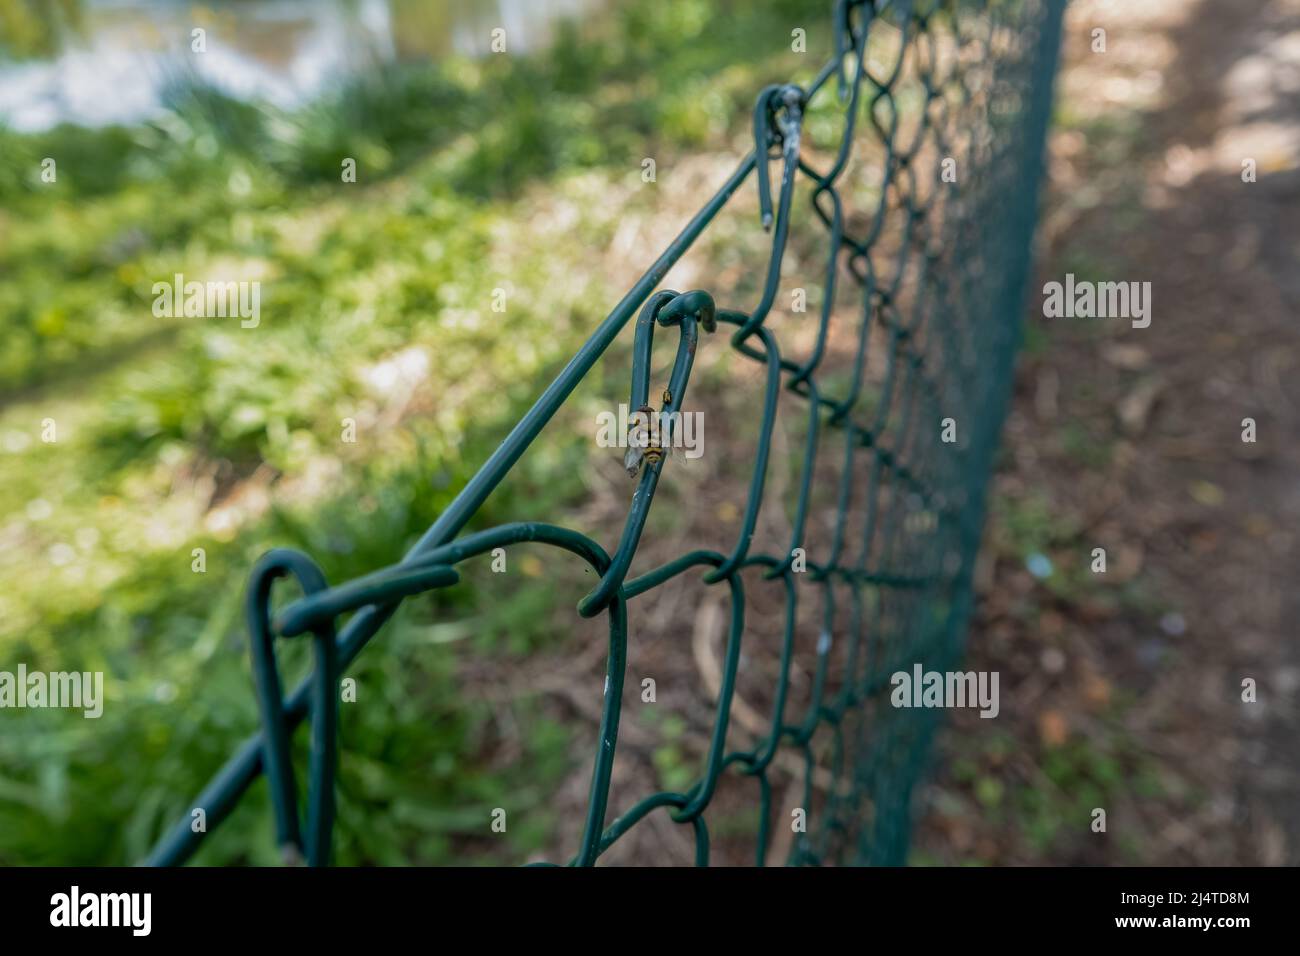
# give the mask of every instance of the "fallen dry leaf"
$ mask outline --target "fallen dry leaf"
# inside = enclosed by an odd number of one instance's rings
[[[1165,386],[1164,380],[1156,375],[1142,379],[1121,400],[1117,408],[1121,426],[1128,435],[1135,437],[1140,436],[1145,430],[1151,412],[1160,393]]]
[[[1040,736],[1044,744],[1051,747],[1058,747],[1065,743],[1068,738],[1069,732],[1068,721],[1060,711],[1054,710],[1046,710],[1039,715],[1038,723]]]

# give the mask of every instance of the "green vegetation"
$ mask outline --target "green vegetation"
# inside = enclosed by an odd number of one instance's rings
[[[57,48],[60,33],[78,28],[82,21],[82,5],[80,0],[0,0],[0,55],[21,58],[52,54]]]
[[[609,247],[623,215],[653,215],[658,198],[633,188],[644,155],[668,158],[702,147],[742,150],[755,90],[814,61],[789,53],[790,14],[805,5],[668,0],[633,5],[564,32],[551,53],[387,69],[356,81],[295,115],[232,100],[183,77],[174,84],[167,116],[144,126],[22,135],[0,128],[0,511],[0,669],[104,670],[107,702],[100,720],[73,719],[66,711],[9,711],[0,745],[0,863],[132,863],[257,724],[242,623],[242,588],[253,559],[271,545],[306,549],[335,583],[394,562],[444,507],[623,291],[591,264],[592,251]],[[504,684],[523,657],[569,635],[556,619],[555,595],[570,570],[576,600],[581,570],[546,567],[523,549],[524,584],[512,583],[509,602],[490,595],[485,565],[466,567],[465,585],[408,603],[354,666],[359,703],[344,706],[337,862],[518,861],[541,846],[552,825],[551,788],[570,766],[569,733],[528,697],[514,704],[512,730],[502,730],[483,696],[465,692],[460,669],[477,659],[493,667]],[[552,428],[480,514],[477,524],[554,515],[583,494],[584,428]],[[179,272],[191,278],[262,280],[261,325],[252,331],[233,319],[154,318],[151,286]],[[273,862],[275,853],[262,783],[201,851],[200,862]],[[513,810],[506,839],[486,839],[488,814],[507,797]],[[610,386],[589,382],[593,397],[623,392],[627,364],[617,357]],[[289,646],[285,677],[303,674],[308,659]],[[357,159],[358,183],[340,182],[342,158]],[[489,309],[507,274],[508,314]],[[40,181],[42,158],[57,159],[57,182]],[[343,419],[356,421],[357,443],[340,442]],[[9,0],[0,9],[10,19],[31,8]],[[810,49],[829,49],[830,37],[809,34]],[[204,548],[205,573],[192,571],[195,549]],[[638,267],[658,250],[636,247]],[[57,441],[41,441],[49,419]]]

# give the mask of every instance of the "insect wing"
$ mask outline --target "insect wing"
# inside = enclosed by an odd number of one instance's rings
[[[630,477],[635,477],[640,468],[644,455],[643,449],[634,445],[630,445],[627,450],[625,455],[624,462],[625,467]]]

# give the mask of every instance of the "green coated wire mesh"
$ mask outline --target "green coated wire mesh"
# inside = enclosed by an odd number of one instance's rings
[[[205,830],[183,817],[159,842],[147,861],[162,866],[185,861],[261,773],[268,777],[279,844],[287,860],[328,863],[333,828],[340,682],[346,668],[407,596],[457,585],[461,561],[527,542],[565,550],[584,560],[599,579],[577,614],[608,621],[606,682],[583,831],[569,863],[588,866],[656,810],[692,829],[697,864],[710,860],[707,814],[724,774],[750,779],[756,807],[755,860],[768,861],[778,826],[793,832],[784,858],[792,864],[893,864],[905,861],[912,791],[927,755],[939,710],[894,707],[889,699],[892,673],[952,669],[961,657],[986,493],[1016,355],[1064,0],[838,0],[832,10],[835,54],[806,86],[775,84],[760,92],[753,117],[754,149],[604,321],[402,562],[333,588],[308,556],[284,549],[266,554],[253,571],[246,608],[263,730],[236,753],[192,804],[207,818]],[[638,576],[629,577],[662,474],[676,466],[652,447],[630,459],[637,480],[624,528],[612,552],[578,530],[530,521],[460,532],[635,314],[630,408],[653,407],[650,380],[654,329],[676,328],[676,355],[660,409],[670,442],[675,414],[683,409],[697,350],[729,347],[761,366],[764,387],[750,402],[761,418],[736,541],[730,551],[692,550]],[[628,807],[609,806],[622,712],[629,625],[641,596],[688,573],[725,595],[730,617],[704,770],[688,789],[650,793]],[[750,310],[723,308],[709,290],[656,290],[661,280],[752,174],[771,243],[760,301]],[[775,589],[785,610],[766,725],[747,748],[734,746],[733,710],[746,623],[747,589]],[[823,230],[826,244],[820,314],[810,345],[784,351],[768,317],[782,291],[782,265],[792,233]],[[779,405],[807,409],[788,502],[770,503],[773,433]],[[277,669],[275,641],[310,634],[315,654],[311,676],[286,696]],[[791,703],[791,670],[810,603],[818,609],[812,686],[798,713]],[[802,766],[801,827],[779,813],[771,778],[776,759],[788,753]],[[790,539],[778,551],[753,546],[764,506],[790,508]],[[300,819],[289,738],[304,720],[310,729],[307,808]],[[809,143],[805,122],[824,115],[838,123],[838,145],[828,151]],[[271,614],[272,584],[294,576],[306,596]],[[830,542],[814,545],[808,526],[829,499]],[[834,382],[824,382],[834,354],[848,359]],[[807,187],[812,209],[794,203],[796,186]],[[817,467],[829,448],[833,470]],[[835,305],[853,300],[851,317]]]

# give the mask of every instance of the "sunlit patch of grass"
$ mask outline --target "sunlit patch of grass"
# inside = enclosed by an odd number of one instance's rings
[[[235,101],[182,76],[172,87],[173,112],[146,126],[92,130],[64,127],[31,137],[0,129],[0,458],[7,478],[0,486],[0,662],[23,661],[31,668],[104,670],[108,700],[99,721],[34,710],[10,715],[0,746],[0,863],[134,863],[257,723],[242,617],[244,580],[255,557],[270,546],[301,547],[337,583],[396,562],[452,499],[623,290],[581,268],[619,225],[610,199],[646,155],[745,137],[759,77],[799,68],[785,42],[795,2],[745,9],[693,0],[631,5],[541,56],[388,70],[361,78],[294,116]],[[342,713],[337,862],[436,863],[455,857],[516,863],[540,846],[556,821],[548,795],[571,765],[570,732],[535,701],[514,702],[517,731],[503,730],[492,707],[464,695],[455,667],[470,657],[516,660],[559,641],[550,567],[541,579],[523,574],[513,600],[500,602],[469,567],[463,584],[407,603],[350,670],[360,694]],[[556,519],[581,497],[590,433],[564,419],[524,459],[476,517],[475,527],[521,518]],[[236,320],[155,318],[151,285],[178,272],[199,279],[232,269],[263,281],[261,326],[245,331]],[[206,840],[200,862],[277,862],[265,787],[255,785],[230,821]],[[540,208],[526,193],[542,181],[566,225],[530,224],[546,242],[528,241],[518,222]],[[376,370],[415,354],[422,373],[406,396]],[[697,771],[680,754],[659,761],[670,779],[689,782]],[[504,273],[513,288],[506,316],[487,311]],[[505,838],[487,839],[491,809],[510,809]],[[33,175],[45,155],[60,156],[57,185]],[[302,674],[308,659],[286,646],[286,675]],[[341,182],[342,157],[358,160],[358,182]],[[40,442],[42,419],[57,421],[58,443]],[[358,443],[341,442],[342,419],[358,421]],[[194,548],[204,549],[206,570],[192,571]],[[509,732],[513,758],[496,760]]]

